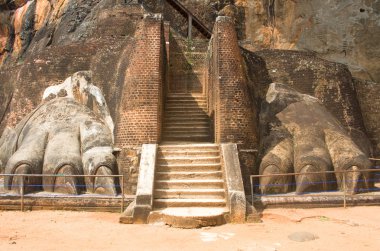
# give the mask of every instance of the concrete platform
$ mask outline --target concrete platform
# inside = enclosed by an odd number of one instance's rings
[[[253,197],[253,204],[257,209],[274,208],[315,208],[338,207],[344,207],[344,200],[346,200],[346,206],[361,206],[380,205],[380,191],[374,191],[376,192],[362,193],[352,195],[348,195],[344,196],[343,192],[330,192],[316,193],[300,195],[296,195],[295,193],[291,193],[279,195],[265,195],[267,196],[258,195]],[[246,197],[251,200],[251,195]]]
[[[227,208],[215,207],[217,208],[207,207],[192,207],[180,208],[173,207],[160,210],[156,210],[151,212],[148,218],[149,224],[164,224],[179,228],[183,228],[187,229],[221,225],[226,223],[228,216],[227,217],[228,210]]]

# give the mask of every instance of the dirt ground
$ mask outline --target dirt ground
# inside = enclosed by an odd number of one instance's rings
[[[321,209],[270,209],[263,211],[263,222],[240,225],[234,224],[190,230],[178,229],[160,225],[124,225],[118,223],[119,214],[109,213],[102,213],[55,211],[14,212],[6,211],[0,211],[0,250],[161,250],[219,250],[234,250],[239,251],[262,250],[356,250],[380,250],[380,206],[365,207]],[[313,241],[299,242],[289,239],[290,234],[303,231],[311,233],[319,237]]]

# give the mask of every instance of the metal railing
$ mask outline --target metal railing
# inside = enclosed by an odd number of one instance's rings
[[[191,29],[193,25],[207,38],[211,38],[212,33],[204,23],[198,18],[189,10],[181,3],[177,0],[166,0],[170,5],[182,15],[188,18],[188,39],[192,39],[192,29]]]
[[[261,194],[255,193],[255,186],[258,191],[261,186],[260,183],[254,184],[254,179],[258,180],[257,179],[265,177],[278,177],[293,176],[304,175],[327,174],[343,174],[342,183],[343,187],[343,191],[338,190],[334,190],[334,192],[343,192],[343,207],[346,208],[347,204],[347,188],[346,183],[350,181],[346,177],[348,173],[360,173],[361,175],[365,172],[372,173],[380,173],[380,169],[375,168],[375,169],[351,170],[327,171],[312,172],[304,173],[281,173],[262,175],[250,175],[251,199],[254,204],[254,196],[274,196],[289,195],[287,194]],[[327,191],[322,191],[318,192],[313,192],[303,193],[309,195],[325,197]],[[294,185],[294,183],[287,183],[285,184],[277,184],[273,186],[285,186]],[[326,183],[337,183],[336,179],[330,181],[326,181]],[[376,179],[373,179],[374,183],[376,181],[380,182],[380,178]],[[380,191],[380,188],[373,190]],[[296,196],[302,196],[302,194]],[[362,179],[358,181],[363,181]],[[308,183],[309,184],[312,182]]]
[[[103,178],[107,177],[118,178],[120,179],[119,185],[115,185],[115,187],[119,187],[120,189],[121,194],[120,203],[121,203],[120,208],[121,214],[124,210],[125,195],[124,192],[124,176],[122,175],[68,175],[46,174],[0,174],[0,177],[20,177],[21,181],[21,185],[17,185],[20,187],[20,207],[21,211],[24,211],[25,187],[26,187],[25,182],[25,178],[34,177],[50,177],[63,178],[70,177],[87,178],[85,177],[92,178]],[[42,188],[45,185],[41,184],[37,184],[39,185],[28,185],[31,186],[35,187],[37,186]],[[99,198],[99,196],[89,197],[86,196],[86,199],[91,198]],[[113,198],[117,199],[118,196],[110,196],[106,198]],[[56,198],[61,198],[65,196],[64,193],[62,196]],[[85,184],[83,185],[78,185],[78,187],[81,186],[86,186]],[[15,187],[15,185],[11,185],[11,187]],[[11,194],[13,195],[17,195],[17,193],[15,194]],[[80,198],[80,195],[78,195],[78,198]],[[42,198],[45,196],[41,196]]]

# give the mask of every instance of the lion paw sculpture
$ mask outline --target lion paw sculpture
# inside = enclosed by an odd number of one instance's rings
[[[339,123],[316,98],[299,93],[288,86],[282,84],[272,83],[269,88],[261,109],[260,120],[262,143],[261,149],[264,149],[260,166],[259,173],[263,175],[294,173],[300,173],[294,176],[266,176],[260,178],[260,189],[263,194],[287,193],[295,189],[297,194],[320,191],[327,191],[334,188],[335,183],[341,191],[345,187],[347,192],[353,194],[362,188],[367,190],[371,185],[369,172],[360,172],[360,170],[369,169],[371,164],[368,158],[351,139],[343,127]],[[337,171],[352,170],[347,173],[343,185],[343,174],[338,172],[334,175],[327,173],[317,173],[333,170]]]
[[[5,174],[43,174],[43,177],[31,176],[24,178],[25,193],[41,190],[60,193],[77,194],[84,192],[113,195],[117,194],[116,184],[117,180],[113,177],[105,177],[117,173],[116,159],[113,154],[113,134],[110,127],[110,123],[107,118],[93,111],[72,96],[67,95],[63,97],[55,97],[48,101],[45,101],[20,122],[14,129],[7,128],[0,140],[0,166],[5,165]],[[4,181],[5,189],[20,193],[21,180],[20,176],[7,176]],[[83,175],[100,175],[100,177],[88,177],[84,178],[70,175]],[[74,73],[74,77],[79,75]],[[103,96],[99,99],[104,100]]]

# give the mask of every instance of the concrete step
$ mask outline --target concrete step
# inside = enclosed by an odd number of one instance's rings
[[[171,115],[165,114],[164,118],[165,120],[165,122],[172,122],[175,124],[185,124],[189,122],[203,124],[201,123],[205,123],[209,124],[209,117],[205,114],[201,113],[203,114],[198,114],[190,117],[189,115],[186,116],[185,114],[178,116]],[[176,123],[177,122],[179,123]]]
[[[172,98],[170,99],[166,99],[165,102],[165,106],[170,105],[187,105],[191,104],[196,105],[202,105],[207,106],[207,101],[206,99],[202,99],[196,98],[198,99],[190,98]]]
[[[205,119],[201,119],[197,121],[194,121],[182,119],[176,119],[172,118],[174,119],[165,119],[164,124],[164,126],[168,125],[169,126],[201,126],[205,127],[206,125],[208,128],[210,122]]]
[[[184,151],[182,150],[191,151],[197,151],[210,150],[208,151],[215,150],[219,150],[219,145],[211,143],[202,143],[198,144],[174,144],[176,145],[170,144],[160,145],[159,148],[159,150],[165,150]]]
[[[188,172],[156,172],[155,179],[160,180],[172,180],[176,179],[183,180],[191,180],[196,179],[200,180],[205,179],[222,179],[222,171],[212,171],[206,172],[204,171],[200,172],[190,171]]]
[[[207,114],[207,107],[191,106],[184,107],[176,106],[172,106],[168,107],[165,107],[165,112],[176,113],[184,112],[195,113],[202,113]]]
[[[163,140],[166,141],[183,141],[202,142],[206,142],[210,141],[211,138],[210,135],[206,134],[177,134],[179,135],[173,134],[164,134],[163,136]]]
[[[174,130],[166,129],[163,131],[163,135],[168,135],[166,136],[175,135],[179,135],[194,134],[202,134],[209,138],[209,130],[205,129],[196,129],[178,130]]]
[[[181,93],[177,93],[175,94],[170,94],[166,96],[166,100],[207,100],[206,96],[202,94],[191,94]]]
[[[187,134],[193,133],[194,134],[203,134],[208,135],[210,134],[210,130],[208,127],[204,128],[198,128],[194,126],[195,127],[189,128],[178,128],[174,127],[168,128],[164,128],[164,129],[163,133],[167,135],[172,134],[170,133],[176,134],[180,133]]]
[[[224,188],[224,183],[222,179],[211,179],[209,180],[206,179],[202,180],[156,180],[155,183],[155,188],[158,189],[193,189],[212,188],[216,189],[219,188]]]
[[[200,117],[209,119],[209,117],[206,112],[202,111],[203,110],[192,111],[168,110],[166,110],[165,113],[165,118],[176,116],[177,117],[196,118]]]
[[[201,129],[208,130],[209,128],[208,126],[202,125],[204,124],[199,125],[196,123],[192,124],[194,125],[187,124],[189,125],[175,125],[177,124],[172,125],[170,122],[169,124],[165,125],[165,129],[172,130],[180,130],[197,129]]]
[[[203,164],[220,163],[220,156],[209,156],[205,157],[191,156],[177,156],[173,157],[169,157],[161,158],[157,158],[157,165],[170,163],[173,164]]]
[[[187,99],[179,98],[177,99],[167,99],[165,102],[166,105],[173,104],[180,104],[178,105],[187,104],[192,104],[207,105],[207,100],[205,99],[195,99],[197,100],[190,98],[192,99]]]
[[[152,211],[149,216],[148,219],[149,224],[159,223],[163,223],[168,225],[172,227],[184,228],[188,229],[204,227],[211,226],[216,226],[221,225],[226,223],[225,215],[228,214],[228,210],[224,207],[200,207],[202,208],[194,207],[168,207],[170,208],[159,209]]]
[[[219,199],[225,199],[225,190],[223,189],[155,189],[154,194],[154,198],[156,199],[160,199],[179,198],[177,199],[183,198],[181,199],[188,198],[200,198],[204,199],[208,198]]]
[[[222,207],[226,206],[226,202],[225,199],[204,199],[198,198],[196,199],[154,199],[154,204],[153,204],[155,208],[176,207]]]
[[[202,109],[206,109],[207,107],[206,103],[202,104],[196,103],[197,102],[192,103],[178,104],[178,102],[174,103],[167,104],[165,105],[165,109],[172,108],[180,108],[178,109],[187,108]]]
[[[189,151],[183,150],[159,150],[158,153],[158,157],[166,157],[185,156],[194,156],[201,157],[214,156],[218,156],[220,155],[220,151],[218,150],[211,150],[213,151],[205,150],[193,150]]]
[[[221,170],[221,164],[219,163],[215,163],[213,164],[190,164],[192,165],[186,164],[161,164],[157,166],[157,171],[164,172],[172,172],[191,171],[195,171],[193,172],[202,171],[217,171]]]

